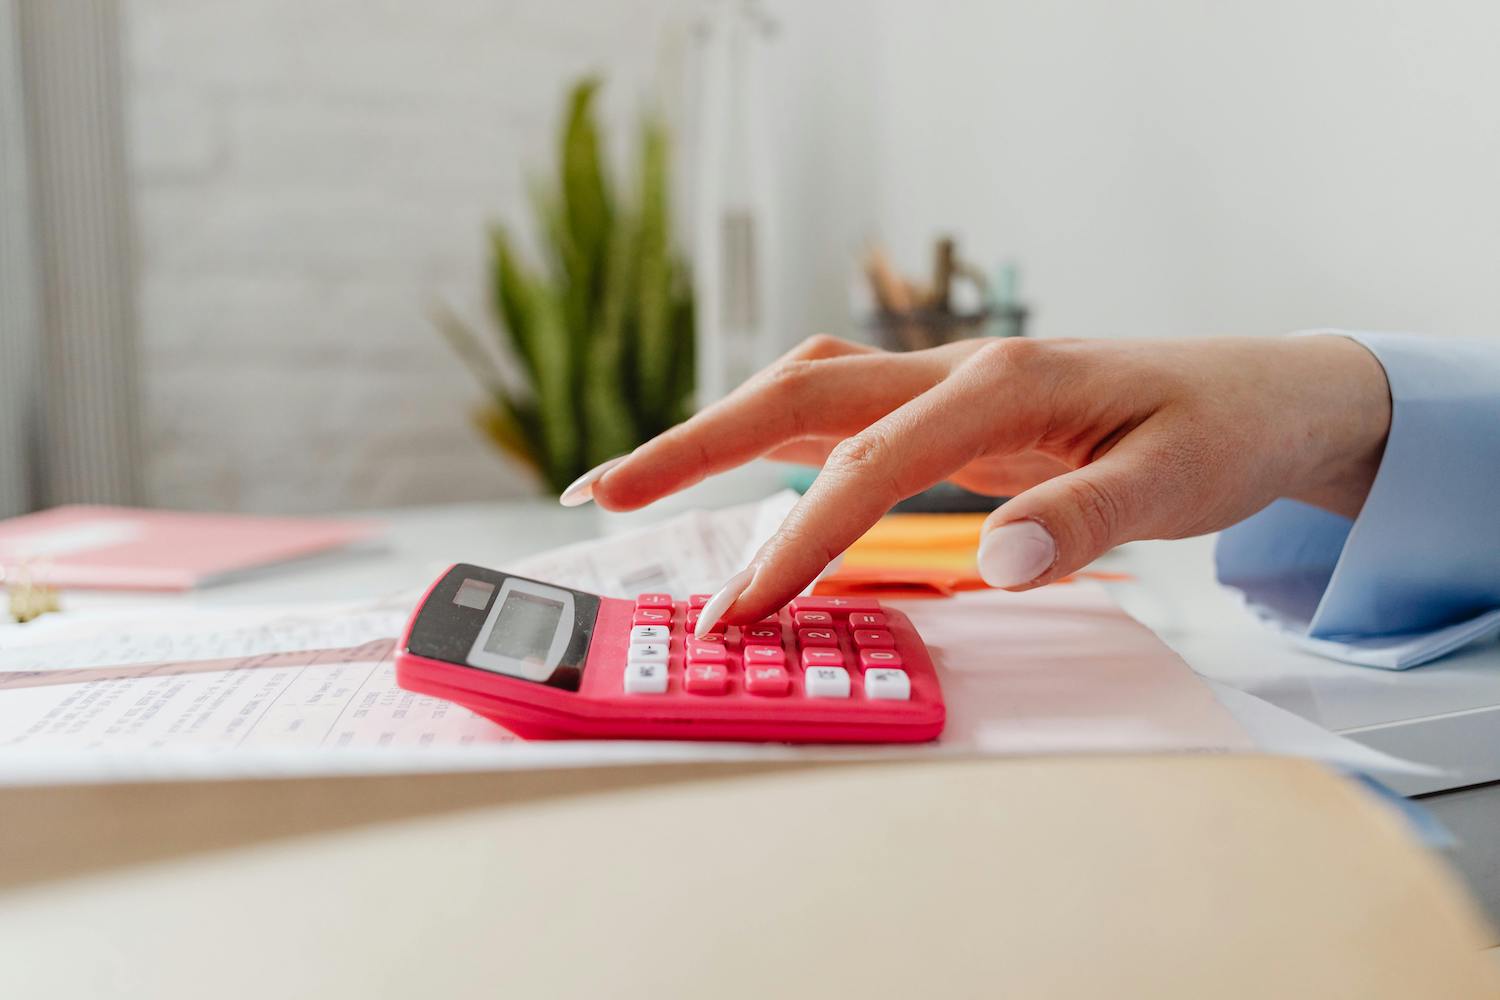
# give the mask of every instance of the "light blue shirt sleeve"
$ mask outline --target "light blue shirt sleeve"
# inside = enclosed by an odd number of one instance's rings
[[[1351,520],[1291,500],[1281,500],[1221,534],[1216,554],[1219,581],[1242,592],[1253,612],[1316,652],[1367,665],[1399,669],[1425,662],[1465,644],[1500,634],[1500,341],[1438,339],[1403,335],[1344,333],[1370,350],[1385,368],[1394,404],[1388,440],[1373,487],[1357,519]]]

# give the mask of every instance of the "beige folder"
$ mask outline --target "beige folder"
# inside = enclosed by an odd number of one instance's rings
[[[1445,869],[1414,844],[1399,820],[1348,783],[1307,762],[1254,756],[1068,758],[777,767],[675,767],[502,774],[0,791],[0,996],[259,997],[783,997],[1471,997],[1495,995],[1479,950],[1494,941]]]

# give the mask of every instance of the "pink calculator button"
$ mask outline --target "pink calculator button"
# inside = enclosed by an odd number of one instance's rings
[[[798,634],[799,644],[804,647],[838,647],[836,633],[830,629],[799,629]]]
[[[714,642],[703,640],[690,640],[686,642],[687,660],[691,663],[724,663],[727,659],[725,646],[720,642]]]
[[[781,641],[781,630],[779,626],[757,625],[744,629],[744,640],[746,645],[759,644],[768,644],[779,645]]]
[[[720,664],[690,664],[684,672],[684,689],[691,694],[724,694],[728,686],[728,676],[726,668]]]
[[[801,654],[802,665],[806,668],[821,666],[829,666],[840,667],[844,665],[844,659],[842,653],[837,649],[821,647],[811,647],[802,649]]]
[[[872,629],[885,628],[888,622],[885,614],[878,612],[862,612],[860,613],[851,613],[848,619],[850,627],[856,629]]]
[[[632,618],[632,624],[639,625],[669,625],[672,617],[671,609],[645,608],[637,608],[634,612]]]
[[[673,600],[671,595],[663,593],[647,593],[638,595],[636,599],[636,608],[664,609],[669,610],[673,607]]]
[[[859,650],[860,669],[883,668],[902,668],[904,664],[900,654],[893,649],[871,648],[867,648]]]
[[[799,611],[794,614],[794,624],[799,627],[818,627],[831,628],[834,624],[833,616],[829,612],[815,611]]]
[[[867,648],[894,648],[895,644],[894,638],[890,632],[885,630],[861,629],[853,631],[853,639],[856,646],[862,649]]]
[[[752,665],[783,665],[786,659],[784,651],[778,646],[748,646],[743,651],[742,656],[747,668]]]
[[[694,594],[689,596],[688,604],[691,609],[700,609],[705,605],[712,595],[706,594]]]
[[[788,692],[790,685],[789,675],[783,667],[775,665],[758,666],[747,666],[745,676],[745,688],[748,693],[761,696],[782,696]]]
[[[699,641],[724,644],[727,643],[727,633],[724,631],[706,632],[702,637],[696,637]]]
[[[837,596],[833,597],[804,597],[793,600],[790,605],[794,614],[800,611],[823,611],[835,614],[844,614],[852,612],[872,612],[880,610],[879,602],[875,599]]]

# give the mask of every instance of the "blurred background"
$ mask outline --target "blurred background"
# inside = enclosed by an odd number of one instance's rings
[[[522,439],[576,417],[583,437],[610,417],[586,414],[590,399],[615,398],[587,372],[548,381],[545,338],[520,344],[496,317],[498,269],[490,225],[504,222],[532,273],[515,294],[568,335],[570,286],[558,279],[583,226],[563,156],[572,88],[591,76],[601,83],[587,114],[613,188],[614,221],[663,219],[695,301],[698,401],[816,330],[874,339],[873,310],[1024,310],[1027,335],[1107,337],[1265,335],[1318,326],[1500,336],[1494,272],[1500,265],[1500,77],[1500,5],[1456,0],[1284,0],[1207,4],[1178,0],[1060,0],[1053,2],[474,0],[0,0],[0,514],[69,501],[140,503],[190,509],[299,513],[518,496],[550,489],[537,455],[573,447],[556,468],[583,467],[588,444]],[[646,229],[628,229],[616,283],[605,239],[581,311],[591,325],[570,341],[587,356],[612,328],[624,339],[624,406],[638,410],[649,350],[662,321],[648,294]],[[668,211],[653,216],[643,121],[669,136]],[[974,287],[935,299],[934,245],[948,236]],[[475,415],[498,378],[518,408],[509,431]],[[472,332],[486,355],[466,358],[444,337],[442,316]],[[563,238],[536,221],[549,196],[563,214]],[[671,400],[629,424],[634,435],[673,412]]]

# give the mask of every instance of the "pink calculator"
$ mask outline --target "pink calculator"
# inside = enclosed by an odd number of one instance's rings
[[[666,594],[643,594],[632,600],[606,598],[467,564],[456,564],[434,583],[414,613],[398,649],[397,678],[403,688],[456,702],[529,739],[601,738],[874,743],[927,741],[939,736],[945,721],[944,702],[928,651],[906,616],[867,597],[801,597],[776,615],[744,627],[727,627],[699,640],[692,635],[707,594],[680,600]]]

